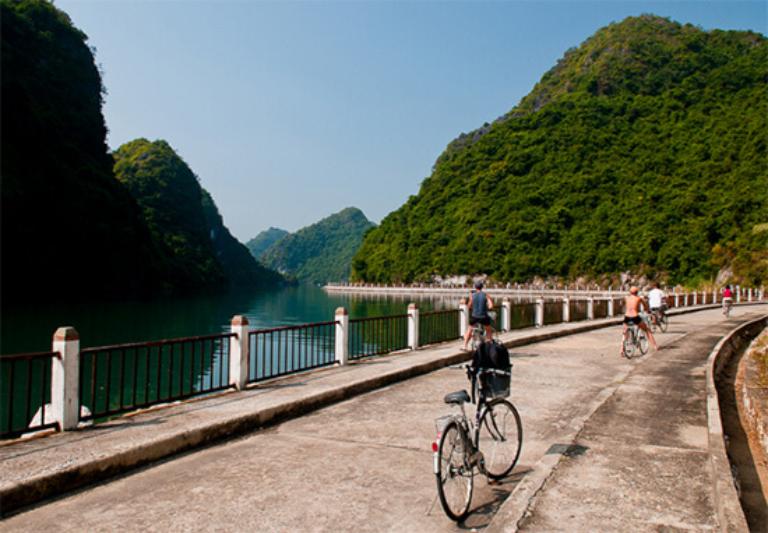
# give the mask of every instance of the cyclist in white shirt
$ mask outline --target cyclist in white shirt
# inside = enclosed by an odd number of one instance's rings
[[[653,283],[651,292],[649,290],[648,297],[649,307],[652,312],[657,311],[664,312],[664,308],[666,305],[666,297],[664,292],[660,290],[657,283]]]

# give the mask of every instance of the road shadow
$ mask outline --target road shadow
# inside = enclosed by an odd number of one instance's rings
[[[535,353],[515,352],[510,352],[510,358],[533,358],[540,357],[540,354]]]
[[[475,485],[475,492],[473,496],[473,503],[477,502],[463,522],[456,525],[456,531],[476,531],[486,528],[490,523],[500,507],[509,496],[524,476],[530,472],[531,468],[526,466],[517,468],[507,477],[497,482],[489,482],[479,476]]]

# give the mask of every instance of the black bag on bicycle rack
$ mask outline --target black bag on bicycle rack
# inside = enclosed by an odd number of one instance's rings
[[[473,354],[472,366],[476,376],[479,369],[493,369],[507,372],[511,371],[511,363],[508,349],[502,344],[494,340],[494,341],[483,343]],[[505,397],[509,396],[510,390],[510,376],[494,374],[484,374],[482,377],[482,386],[487,399],[499,397]]]

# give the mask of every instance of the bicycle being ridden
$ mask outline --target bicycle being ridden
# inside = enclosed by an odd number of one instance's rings
[[[648,294],[648,305],[650,309],[650,321],[653,331],[657,328],[664,332],[667,330],[668,324],[668,318],[665,311],[667,306],[666,300],[666,296],[663,291],[659,288],[658,283],[654,283],[651,290]]]
[[[722,308],[723,313],[726,318],[728,318],[733,304],[733,294],[729,284],[727,285],[723,291]]]
[[[474,483],[475,471],[486,476],[489,481],[501,480],[510,473],[519,459],[522,442],[522,426],[519,414],[513,404],[503,398],[509,395],[510,371],[491,368],[479,368],[463,365],[472,384],[472,399],[465,389],[445,395],[445,403],[458,406],[461,413],[440,418],[436,421],[438,436],[433,444],[434,458],[434,470],[440,502],[447,516],[460,523],[469,513]],[[477,397],[475,416],[467,418],[464,405],[475,401]]]
[[[623,324],[621,355],[625,355],[625,348],[628,338],[628,330],[630,326],[638,326],[646,336],[655,350],[659,349],[655,339],[647,324],[640,315],[640,311],[649,307],[643,298],[638,295],[639,289],[635,286],[630,287],[630,293],[625,299],[625,314]]]
[[[482,290],[484,286],[482,280],[475,282],[475,290],[471,292],[469,300],[470,314],[469,322],[470,326],[481,325],[485,327],[486,340],[490,341],[493,337],[493,330],[491,326],[492,318],[489,311],[493,309],[493,302],[489,295]],[[467,352],[469,343],[473,333],[473,328],[468,328],[464,338],[463,350]]]
[[[646,354],[648,350],[648,337],[645,332],[646,330],[642,329],[639,324],[631,323],[627,325],[622,344],[622,355],[628,359],[630,359],[638,353],[642,355]],[[650,326],[651,322],[650,316],[644,313],[640,313],[639,316],[641,320],[646,326]]]

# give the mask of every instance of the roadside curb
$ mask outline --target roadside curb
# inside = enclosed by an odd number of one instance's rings
[[[706,372],[708,441],[712,481],[712,490],[717,516],[717,520],[721,531],[748,531],[748,525],[739,500],[726,450],[715,379],[730,359],[750,342],[768,323],[768,315],[746,323],[736,328],[720,340],[708,356]]]
[[[105,456],[87,458],[81,457],[54,470],[32,477],[0,486],[0,516],[6,516],[22,508],[51,497],[123,474],[175,455],[222,442],[286,420],[300,416],[335,403],[405,380],[465,361],[469,357],[468,353],[457,351],[435,356],[432,360],[416,362],[372,376],[364,376],[344,385],[238,415],[233,415],[198,427],[180,429],[169,435]],[[525,332],[522,337],[509,339],[503,343],[510,347],[517,347],[621,324],[621,317],[559,325]],[[719,307],[715,305],[706,305],[693,308],[671,310],[670,315],[689,313]],[[214,397],[202,398],[196,402],[218,401],[222,398],[233,398],[244,393],[232,391]],[[571,427],[583,426],[583,421],[572,421]],[[520,334],[520,329],[501,335]],[[547,472],[538,487],[546,480]],[[245,393],[260,387],[251,387]],[[429,348],[441,348],[440,344]],[[559,460],[559,454],[551,458]],[[173,404],[164,409],[177,407]]]
[[[503,503],[486,529],[487,533],[514,532],[518,531],[519,524],[524,519],[531,504],[546,482],[552,475],[564,456],[563,452],[555,454],[546,454],[536,462],[532,469],[519,483]],[[565,440],[567,446],[573,445],[576,439],[586,423],[605,401],[613,395],[626,377],[610,385],[598,394],[590,404],[586,414],[573,420],[569,426],[569,433]],[[687,314],[704,310],[721,308],[721,304],[710,304],[692,308],[672,309],[667,312],[671,316]],[[621,324],[623,319],[613,320],[613,324]],[[755,302],[740,304],[740,306],[755,305]]]

